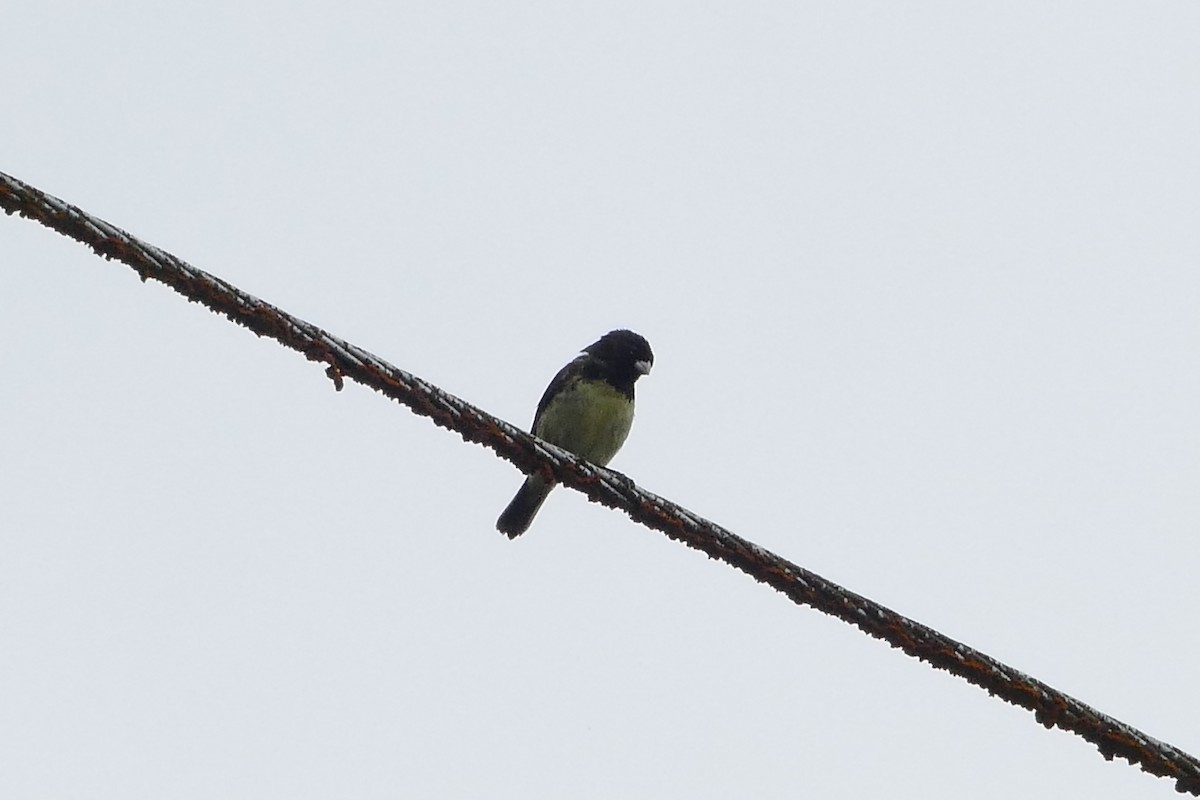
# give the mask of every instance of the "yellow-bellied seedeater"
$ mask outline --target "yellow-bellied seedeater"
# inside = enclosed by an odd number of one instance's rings
[[[634,384],[639,377],[649,373],[653,363],[653,354],[647,340],[630,330],[613,330],[589,346],[554,377],[539,402],[532,427],[532,434],[600,466],[606,466],[627,438],[634,417]],[[497,529],[513,539],[527,529],[554,485],[535,473],[530,475],[497,521]]]

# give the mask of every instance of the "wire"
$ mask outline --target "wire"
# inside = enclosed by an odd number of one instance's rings
[[[155,279],[261,336],[268,336],[326,366],[325,373],[340,391],[346,377],[376,390],[467,440],[483,445],[526,472],[538,471],[602,504],[627,512],[634,520],[740,570],[783,593],[794,602],[827,613],[939,669],[943,669],[1008,702],[1031,711],[1043,726],[1071,731],[1095,745],[1108,761],[1120,756],[1149,774],[1176,779],[1175,790],[1200,797],[1200,760],[1143,733],[987,655],[825,579],[665,499],[643,490],[620,473],[592,465],[511,425],[364,350],[235,287],[63,201],[0,172],[0,204],[8,214],[18,213],[88,246],[100,256],[129,265],[145,280]]]

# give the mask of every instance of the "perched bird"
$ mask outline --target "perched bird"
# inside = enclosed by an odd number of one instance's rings
[[[539,402],[532,426],[532,434],[598,465],[605,466],[621,447],[629,432],[634,417],[634,383],[641,376],[649,373],[653,363],[653,354],[647,340],[630,330],[613,330],[589,346],[554,377]],[[526,531],[554,485],[536,473],[529,476],[497,521],[497,529],[512,539]]]

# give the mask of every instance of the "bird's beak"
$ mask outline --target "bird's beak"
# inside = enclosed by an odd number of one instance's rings
[[[646,375],[650,373],[652,365],[652,362],[645,360],[636,361],[634,365],[637,372],[642,375]]]

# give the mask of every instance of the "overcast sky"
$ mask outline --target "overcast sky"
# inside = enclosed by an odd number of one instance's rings
[[[554,371],[607,329],[629,326],[653,343],[656,369],[638,385],[638,420],[613,466],[641,484],[839,583],[957,638],[1177,747],[1200,754],[1200,586],[1200,223],[1200,3],[1180,2],[302,3],[43,2],[5,9],[0,167],[525,428]],[[1173,798],[1172,787],[963,683],[564,489],[554,493],[527,535],[510,543],[493,524],[521,480],[512,466],[356,384],[337,394],[319,368],[25,219],[0,218],[0,796],[15,798],[1094,798]]]

